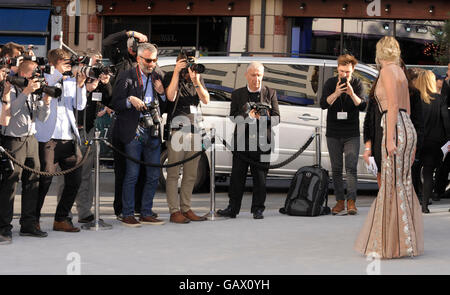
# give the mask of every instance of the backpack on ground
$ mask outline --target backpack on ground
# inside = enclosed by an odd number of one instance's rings
[[[279,213],[295,216],[313,216],[326,215],[332,213],[328,205],[328,194],[329,176],[328,171],[321,167],[320,128],[317,126],[315,131],[316,137],[316,165],[302,167],[297,171],[292,179],[284,207],[279,209]]]
[[[278,211],[281,213],[296,216],[316,216],[330,214],[330,209],[327,205],[328,201],[328,190],[329,178],[328,171],[317,165],[306,166],[299,169],[295,174],[292,180],[285,203],[285,206]]]

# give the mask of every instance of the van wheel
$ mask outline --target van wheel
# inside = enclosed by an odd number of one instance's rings
[[[209,166],[207,158],[204,154],[202,154],[198,165],[197,178],[194,187],[194,192],[201,192],[205,190],[209,187],[206,182],[209,178]],[[167,172],[167,168],[161,168],[160,175],[159,183],[161,188],[165,191],[166,186]],[[161,152],[160,163],[165,165],[168,164],[168,155],[167,148]],[[183,167],[181,167],[179,173],[180,176],[178,180],[178,188],[182,187],[181,186],[182,177],[183,171]]]

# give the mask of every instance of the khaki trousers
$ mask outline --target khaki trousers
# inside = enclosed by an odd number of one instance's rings
[[[180,198],[178,198],[178,188],[179,172],[181,165],[169,168],[167,168],[167,175],[166,188],[167,200],[170,214],[171,214],[181,210],[183,214],[191,209],[191,199],[193,190],[197,176],[197,172],[200,155],[194,159],[183,164],[183,172],[180,193]],[[172,134],[172,137],[168,144],[168,163],[171,164],[185,159],[190,157],[201,150],[201,144],[199,147],[199,135],[180,131],[177,131]]]

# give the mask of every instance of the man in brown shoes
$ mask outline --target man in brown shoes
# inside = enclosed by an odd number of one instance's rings
[[[335,215],[356,215],[357,213],[357,209],[355,204],[355,200],[351,199],[350,199],[348,200],[347,201],[347,211],[345,211],[345,201],[343,200],[338,200],[336,204],[332,209],[332,214]]]
[[[190,157],[201,150],[201,136],[202,130],[200,122],[202,121],[201,113],[198,108],[200,103],[207,104],[210,98],[204,83],[203,79],[200,74],[188,66],[187,59],[193,59],[195,55],[191,52],[182,52],[178,57],[174,71],[166,74],[163,82],[168,100],[174,102],[174,106],[172,111],[169,115],[166,124],[170,124],[171,128],[171,134],[167,142],[168,160],[169,164],[181,161]],[[170,221],[176,223],[187,223],[190,221],[203,221],[207,218],[197,216],[191,209],[191,199],[197,176],[198,165],[200,156],[182,164],[183,172],[180,194],[178,192],[179,173],[181,165],[176,166],[167,168],[167,174],[166,189],[168,206],[171,214]]]

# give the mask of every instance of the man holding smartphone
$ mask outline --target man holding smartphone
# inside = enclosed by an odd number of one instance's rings
[[[337,64],[338,76],[328,79],[325,83],[320,103],[322,109],[328,109],[327,116],[327,127],[326,136],[332,171],[332,177],[337,204],[332,210],[333,215],[345,213],[345,199],[347,199],[347,213],[351,215],[357,214],[356,204],[355,206],[357,185],[357,167],[360,144],[359,117],[359,111],[364,111],[366,107],[366,102],[362,96],[363,92],[363,86],[360,80],[352,76],[357,62],[356,58],[348,54],[338,56]],[[342,177],[343,163],[343,155],[345,155],[345,163],[347,183],[347,197],[344,196],[344,186]]]

